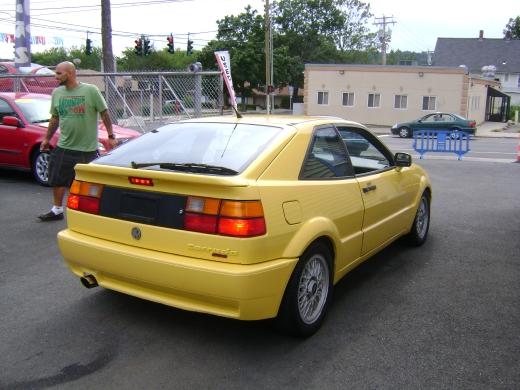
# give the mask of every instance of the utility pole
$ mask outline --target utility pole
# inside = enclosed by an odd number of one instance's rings
[[[103,71],[107,73],[113,73],[115,69],[114,59],[112,45],[111,10],[110,0],[101,0],[102,48],[102,59]],[[115,100],[116,94],[114,91],[116,82],[115,77],[105,77],[105,98],[107,102],[109,113],[113,121],[116,121],[116,108]]]
[[[382,25],[382,27],[378,33],[381,44],[382,65],[386,65],[386,57],[387,43],[389,43],[391,39],[391,31],[386,28],[388,24],[394,24],[397,22],[393,21],[393,17],[387,17],[383,15],[383,17],[375,18],[376,22],[374,24],[378,26]]]
[[[101,12],[102,34],[102,56],[103,66],[104,72],[110,73],[114,72],[114,59],[112,45],[111,13],[111,7],[110,0],[101,0]]]
[[[266,110],[267,114],[271,113],[270,85],[271,79],[271,43],[271,38],[270,11],[269,0],[265,0],[265,61],[266,83],[265,87],[266,97]]]

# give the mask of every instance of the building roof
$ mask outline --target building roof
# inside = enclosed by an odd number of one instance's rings
[[[520,39],[468,38],[438,38],[432,60],[432,65],[437,66],[457,66],[464,65],[468,68],[469,72],[473,74],[482,72],[482,67],[491,65],[496,66],[496,73],[520,73]]]
[[[428,73],[440,73],[463,74],[467,73],[467,70],[458,66],[427,66],[389,65],[361,64],[330,64],[308,63],[305,66],[305,70],[311,70],[349,72],[362,72],[411,73],[421,72]]]

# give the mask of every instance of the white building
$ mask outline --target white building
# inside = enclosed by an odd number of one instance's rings
[[[358,65],[330,64],[306,64],[305,69],[304,113],[308,115],[332,115],[369,125],[389,126],[395,123],[413,120],[429,113],[439,111],[456,113],[475,120],[480,123],[486,120],[486,106],[491,103],[489,93],[495,91],[500,94],[498,81],[469,76],[465,67],[406,66]]]

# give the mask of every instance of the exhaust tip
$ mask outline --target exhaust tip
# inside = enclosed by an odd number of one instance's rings
[[[92,288],[99,286],[98,285],[97,281],[93,275],[86,275],[82,277],[81,276],[80,280],[83,285],[87,288],[89,289]]]

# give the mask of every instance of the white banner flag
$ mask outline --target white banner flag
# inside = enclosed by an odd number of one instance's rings
[[[218,51],[214,53],[215,55],[220,69],[223,74],[226,85],[227,86],[231,101],[231,103],[235,108],[237,110],[236,96],[234,91],[231,73],[231,69],[230,56],[228,51]]]

